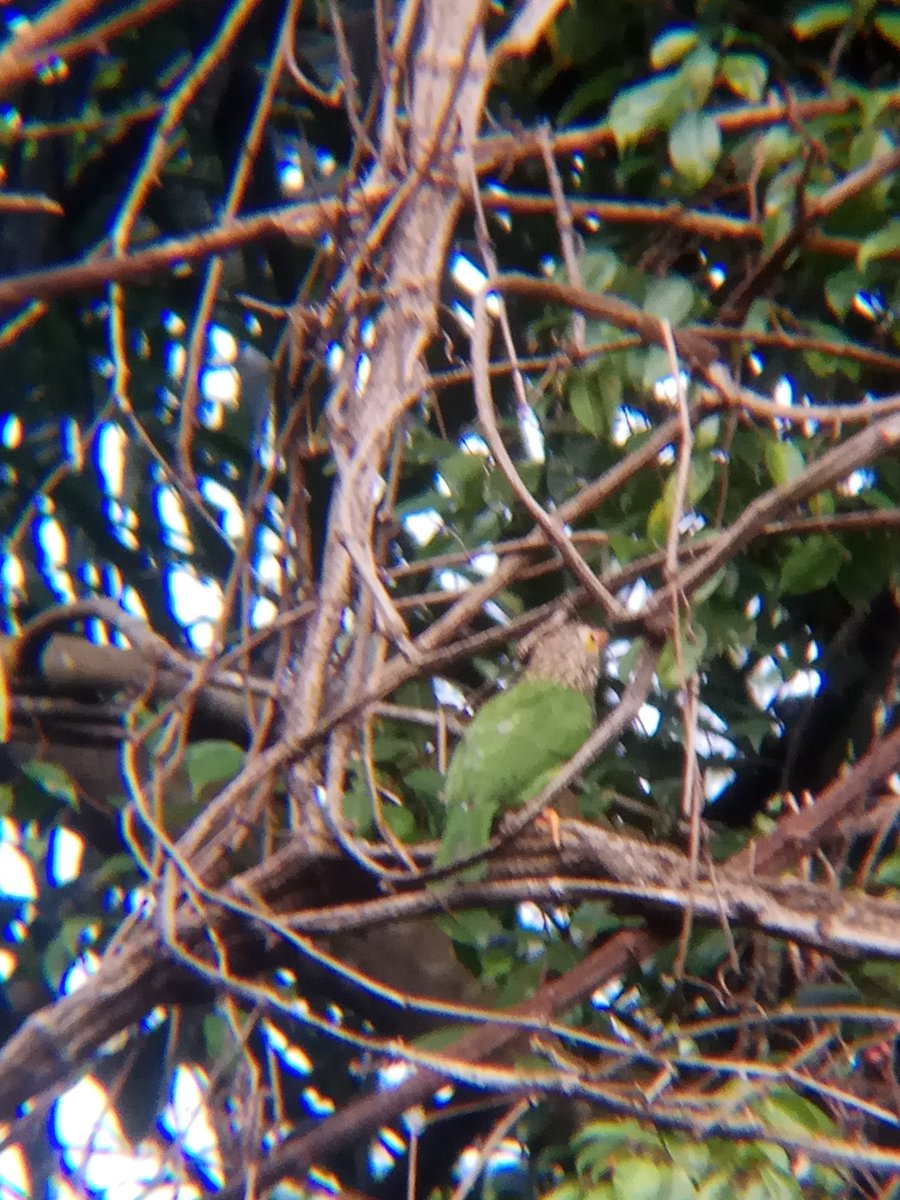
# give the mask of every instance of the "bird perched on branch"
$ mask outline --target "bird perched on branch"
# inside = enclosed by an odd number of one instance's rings
[[[506,691],[492,698],[478,711],[453,754],[441,795],[447,810],[446,827],[433,863],[438,868],[481,851],[489,844],[494,823],[501,814],[531,800],[586,740],[595,724],[594,694],[599,676],[602,649],[609,640],[605,632],[571,620],[553,631],[536,631],[520,649],[526,654],[523,675]],[[476,867],[464,877],[477,876]]]

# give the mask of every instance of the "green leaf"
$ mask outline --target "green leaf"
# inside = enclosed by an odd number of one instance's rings
[[[666,543],[674,509],[678,487],[678,477],[677,470],[673,470],[667,478],[662,497],[651,508],[647,524],[647,535],[656,545],[661,546]],[[715,465],[706,455],[692,459],[689,475],[685,508],[685,512],[700,500],[711,484],[715,476]]]
[[[668,1184],[667,1200],[696,1200],[697,1190],[692,1180],[690,1172],[676,1165],[670,1169]]]
[[[590,1175],[592,1179],[597,1179],[607,1172],[613,1155],[622,1153],[623,1147],[646,1148],[652,1152],[659,1149],[659,1137],[653,1130],[644,1128],[635,1120],[628,1118],[617,1121],[600,1121],[592,1122],[581,1129],[573,1140],[576,1156],[576,1162],[579,1172]]]
[[[342,800],[342,818],[352,832],[360,836],[368,836],[373,830],[372,800],[368,788],[362,779],[357,775],[350,787],[346,788]]]
[[[498,467],[491,465],[487,472],[482,492],[484,502],[492,505],[499,504],[505,507],[510,507],[518,503],[518,498],[504,472]],[[536,490],[544,471],[543,463],[523,460],[516,463],[517,472],[526,487],[531,493]]]
[[[695,435],[695,447],[699,450],[709,450],[718,443],[720,431],[720,417],[715,414],[704,419],[699,423]]]
[[[52,991],[58,992],[60,984],[65,973],[72,964],[73,957],[68,949],[62,936],[58,935],[51,940],[42,954],[42,974]]]
[[[443,777],[439,771],[429,767],[411,769],[404,772],[404,787],[428,804],[438,800],[443,781]]]
[[[856,262],[859,269],[863,271],[869,262],[886,256],[900,249],[900,219],[894,218],[879,230],[862,241],[857,251]]]
[[[385,803],[382,810],[385,822],[397,838],[402,841],[411,841],[416,833],[416,822],[414,817],[408,809],[393,803]]]
[[[717,122],[709,114],[685,113],[678,120],[669,135],[669,158],[679,175],[694,187],[703,187],[713,175],[722,149],[721,133]]]
[[[73,960],[93,940],[85,935],[91,920],[82,914],[63,918],[60,925],[59,937],[66,950]]]
[[[611,531],[608,536],[609,546],[619,563],[625,565],[637,558],[652,551],[659,543],[633,535],[624,534]]]
[[[708,491],[713,482],[716,472],[716,467],[710,457],[704,454],[696,454],[691,461],[687,489],[687,506],[695,506]],[[664,488],[664,497],[670,506],[674,506],[676,496],[678,488],[678,479],[677,470],[673,469],[668,476]]]
[[[896,887],[900,886],[900,854],[892,854],[880,864],[875,874],[875,882],[885,886]]]
[[[54,763],[34,759],[24,764],[21,769],[24,776],[37,788],[48,797],[77,809],[79,805],[77,789],[69,774]]]
[[[193,796],[198,799],[208,788],[218,785],[235,777],[243,765],[244,751],[234,743],[223,740],[211,739],[190,744],[184,757]]]
[[[487,468],[485,456],[458,450],[443,458],[436,464],[438,472],[450,491],[453,510],[463,512],[471,512],[481,507]]]
[[[577,906],[571,921],[570,929],[576,944],[582,946],[593,941],[601,934],[613,932],[621,926],[621,918],[612,912],[608,902],[590,901]]]
[[[843,320],[849,311],[857,294],[862,286],[862,275],[854,268],[849,267],[828,276],[825,281],[825,296],[829,307],[836,317]]]
[[[755,1173],[756,1177],[749,1180],[746,1189],[742,1189],[742,1200],[803,1200],[804,1192],[799,1183],[788,1170],[782,1170],[769,1166],[762,1166]]]
[[[556,116],[556,124],[560,129],[574,123],[586,109],[606,108],[612,96],[621,82],[621,72],[613,68],[605,71],[601,70],[595,75],[589,76],[583,84],[575,89],[567,101],[562,104]],[[555,73],[551,71],[548,75],[548,79],[556,78]]]
[[[753,157],[766,173],[771,173],[787,163],[794,161],[801,147],[801,141],[798,135],[783,126],[775,126],[753,142]]]
[[[650,392],[658,382],[671,376],[672,371],[670,356],[664,347],[654,345],[636,355],[633,362],[640,366],[638,379],[642,388]]]
[[[408,738],[381,728],[373,738],[372,748],[376,763],[381,764],[397,763],[410,756],[410,746]]]
[[[674,1165],[690,1177],[696,1179],[707,1171],[710,1163],[710,1151],[708,1143],[703,1140],[697,1141],[691,1138],[672,1136],[667,1139],[667,1151]],[[720,953],[727,952],[727,943],[722,946]],[[716,970],[716,965],[710,962],[710,970]]]
[[[94,80],[94,86],[99,90],[111,90],[122,86],[125,78],[127,60],[122,57],[110,57],[100,60]]]
[[[786,594],[800,594],[821,589],[835,578],[844,560],[845,550],[835,538],[825,535],[813,535],[796,542],[782,565],[780,576],[781,589]]]
[[[691,506],[695,505],[705,496],[716,477],[716,465],[710,456],[703,454],[696,454],[692,459],[688,482],[688,496]],[[667,487],[672,487],[673,495],[677,484],[673,476],[667,483]]]
[[[896,88],[873,87],[859,90],[856,94],[856,102],[858,103],[863,125],[867,127],[876,125],[882,121],[886,113],[891,112],[895,101]]]
[[[883,129],[872,127],[862,129],[853,139],[846,161],[846,171],[852,171],[864,167],[878,159],[891,154],[894,149],[894,141]],[[893,180],[891,174],[886,174],[868,185],[856,202],[859,212],[863,204],[874,214],[895,211],[890,202]]]
[[[692,104],[688,101],[684,106],[699,109],[706,101],[714,85],[718,66],[718,53],[705,43],[700,43],[687,57],[679,71],[679,77],[687,86]]]
[[[425,489],[407,500],[398,502],[394,509],[397,519],[401,521],[410,516],[432,512],[442,515],[450,510],[452,506],[443,492],[437,490]]]
[[[648,288],[643,305],[644,311],[663,320],[668,320],[674,327],[684,322],[691,312],[695,298],[695,291],[691,284],[685,279],[676,275],[670,275],[665,278],[653,281]]]
[[[702,931],[698,930],[695,938],[691,944],[687,959],[691,970],[697,972],[714,972],[721,961],[723,954],[727,953],[729,943],[727,937],[719,930],[709,930]],[[696,1054],[696,1047],[692,1050]]]
[[[797,478],[805,471],[807,465],[802,453],[793,441],[771,439],[766,442],[764,454],[766,466],[773,483],[779,486],[788,483]]]
[[[764,738],[773,732],[773,719],[764,713],[758,716],[750,716],[741,720],[733,721],[730,725],[730,731],[733,738],[746,738],[755,752],[759,753]]]
[[[581,267],[582,285],[588,290],[596,294],[601,294],[611,287],[622,264],[620,258],[605,246],[592,246],[588,244]]]
[[[671,73],[622,90],[618,93],[610,107],[608,122],[620,152],[639,141],[647,135],[668,127],[675,120],[680,108],[679,100],[683,93],[683,83],[677,74]]]
[[[836,503],[834,494],[830,492],[822,492],[810,497],[807,503],[811,514],[821,517],[834,515],[836,508]]]
[[[583,1194],[580,1184],[576,1181],[567,1181],[544,1195],[543,1200],[583,1200]]]
[[[648,516],[646,528],[646,535],[656,547],[661,547],[666,544],[671,520],[670,505],[661,497],[653,505]]]
[[[96,871],[91,876],[92,884],[96,887],[102,884],[109,884],[124,885],[126,878],[133,877],[135,873],[135,861],[130,854],[123,853],[112,855],[106,858]]]
[[[674,640],[667,642],[660,656],[657,672],[661,687],[666,691],[675,691],[684,686],[685,682],[698,670],[707,648],[707,635],[702,627],[694,626],[689,637],[682,627],[680,641],[681,665],[677,660]]]
[[[453,940],[480,950],[484,949],[497,934],[500,927],[497,917],[489,911],[480,909],[473,909],[450,916],[437,918],[437,922]]]
[[[853,16],[851,3],[839,2],[812,5],[805,8],[796,16],[791,24],[792,31],[799,39],[804,40],[843,25]]]
[[[573,415],[585,431],[596,437],[606,436],[611,429],[616,415],[622,403],[623,387],[621,375],[611,359],[605,359],[598,364],[575,375],[569,393],[569,403]]]
[[[608,433],[609,423],[605,404],[601,391],[591,373],[583,372],[572,381],[569,390],[569,403],[573,415],[583,429],[597,438]]]
[[[718,571],[713,573],[706,582],[699,586],[694,593],[694,601],[697,605],[701,604],[706,600],[720,591],[728,577],[728,568],[722,568]]]
[[[225,1019],[217,1013],[212,1012],[203,1017],[202,1028],[202,1034],[207,1053],[212,1061],[221,1061],[232,1045],[232,1041],[230,1029]]]
[[[717,1171],[701,1184],[697,1193],[698,1200],[735,1200],[734,1172],[730,1169]]]
[[[766,332],[769,328],[769,303],[758,298],[751,303],[743,324],[744,330],[752,332]]]
[[[833,1135],[836,1131],[835,1125],[819,1106],[787,1087],[775,1089],[751,1105],[756,1114],[783,1137],[818,1135]]]
[[[696,30],[690,27],[670,29],[656,38],[651,48],[650,57],[651,64],[655,70],[660,70],[680,62],[697,44],[698,38]]]
[[[421,465],[433,465],[457,451],[455,444],[447,439],[438,437],[432,434],[426,429],[416,428],[411,439],[408,454],[409,461]]]
[[[876,30],[900,50],[900,14],[886,12],[876,16],[873,23]]]
[[[774,206],[762,222],[763,246],[769,250],[783,240],[793,226],[794,217],[790,205],[790,196],[783,194],[778,203],[773,202]]]
[[[661,1196],[669,1196],[670,1188],[671,1168],[645,1159],[627,1158],[617,1164],[613,1174],[613,1182],[614,1194],[618,1200],[657,1200]]]
[[[734,53],[725,56],[720,65],[720,72],[723,78],[732,91],[751,103],[759,101],[763,96],[768,78],[768,65],[762,57],[754,54]]]

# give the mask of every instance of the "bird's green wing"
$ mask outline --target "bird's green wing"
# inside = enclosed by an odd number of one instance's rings
[[[545,680],[523,681],[486,703],[474,718],[452,756],[442,795],[448,814],[444,835],[434,861],[439,868],[481,850],[489,843],[493,824],[502,811],[522,804],[534,794],[537,781],[546,782],[550,775],[577,751],[589,735],[594,721],[591,703],[582,692]]]
[[[469,804],[458,804],[448,810],[444,832],[433,862],[434,867],[441,868],[461,859],[466,858],[489,845],[495,813],[484,804]],[[468,880],[477,879],[483,874],[484,868],[482,864],[464,873],[461,877]]]

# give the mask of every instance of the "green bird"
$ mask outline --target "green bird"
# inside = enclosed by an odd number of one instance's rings
[[[453,753],[441,795],[448,814],[444,832],[433,865],[441,868],[484,849],[490,842],[493,826],[500,815],[531,800],[588,738],[594,724],[594,695],[599,675],[602,648],[608,635],[583,623],[570,622],[534,640],[521,678],[503,693],[492,698],[478,711]],[[478,878],[484,865],[463,873],[463,878]]]

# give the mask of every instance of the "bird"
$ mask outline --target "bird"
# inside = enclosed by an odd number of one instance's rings
[[[556,628],[536,631],[524,644],[525,662],[522,674],[507,690],[487,701],[477,712],[454,751],[441,793],[446,815],[444,831],[432,865],[438,870],[487,848],[495,821],[504,813],[531,800],[588,738],[595,721],[594,695],[599,677],[602,651],[609,638],[605,632],[582,622],[569,620]],[[484,872],[483,863],[462,872],[458,878],[476,879]]]

